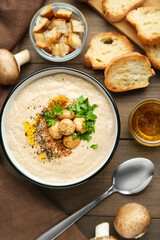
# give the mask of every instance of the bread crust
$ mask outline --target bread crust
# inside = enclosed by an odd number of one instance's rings
[[[107,38],[113,41],[116,39],[120,40],[122,44],[123,43],[125,45],[126,51],[125,53],[130,53],[134,51],[132,44],[130,42],[125,36],[118,34],[110,32],[106,32],[108,33],[101,33],[93,37],[90,42],[88,51],[86,53],[84,56],[84,62],[83,62],[85,67],[93,67],[93,69],[105,69],[107,67],[108,63],[96,63],[94,57],[90,56],[89,52],[91,48],[93,48],[97,50],[97,46],[94,43],[96,39],[100,39]],[[99,57],[99,51],[97,51],[96,57]],[[120,51],[119,55],[123,54]],[[106,56],[107,58],[107,53]]]
[[[137,11],[139,9],[147,9],[145,10],[149,9],[147,10],[155,9],[159,9],[160,11],[160,8],[158,7],[141,7],[136,10],[133,10],[129,12],[126,16],[127,21],[137,30],[137,33],[138,37],[143,44],[146,45],[154,45],[160,43],[160,33],[159,36],[155,37],[150,38],[152,37],[149,36],[148,38],[145,37],[141,31],[141,27],[139,23],[138,25],[136,22],[135,23],[131,16],[133,12],[133,11]],[[159,23],[159,27],[160,29],[160,25]]]
[[[135,52],[128,54],[124,54],[120,56],[113,59],[105,70],[104,73],[105,80],[104,81],[105,85],[110,91],[115,92],[122,92],[131,90],[141,88],[147,87],[149,85],[149,81],[147,81],[143,84],[145,85],[139,84],[137,81],[136,85],[132,86],[129,86],[125,88],[125,89],[119,86],[120,87],[115,87],[113,82],[110,81],[110,76],[111,74],[114,70],[116,65],[117,65],[122,62],[123,62],[123,67],[127,60],[139,60],[139,61],[147,64],[147,71],[151,72],[150,73],[150,76],[154,76],[155,74],[154,70],[152,68],[151,70],[151,65],[147,57],[136,52]]]
[[[107,6],[108,0],[102,0],[102,10],[105,16],[105,19],[110,22],[118,22],[122,20],[127,14],[130,11],[139,7],[143,5],[146,0],[137,0],[137,3],[132,4],[129,8],[122,13],[117,15],[114,15]]]
[[[145,46],[145,48],[146,54],[149,60],[153,66],[154,67],[158,69],[159,71],[160,69],[160,58],[157,57],[157,58],[154,57],[151,51],[151,48],[155,46]],[[158,48],[160,49],[160,47]],[[158,51],[160,52],[160,50]],[[159,54],[160,57],[160,53]]]

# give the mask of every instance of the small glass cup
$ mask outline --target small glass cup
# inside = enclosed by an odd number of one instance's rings
[[[129,129],[134,139],[139,143],[143,145],[151,147],[160,146],[160,100],[156,99],[148,99],[138,103],[138,104],[134,106],[130,113],[128,120]]]
[[[43,7],[37,11],[37,12],[32,19],[31,23],[30,24],[29,33],[31,41],[32,44],[34,48],[40,56],[50,61],[55,62],[64,62],[72,59],[79,55],[82,51],[84,47],[87,38],[88,32],[88,26],[84,16],[77,8],[69,4],[63,3],[52,3],[54,4],[50,4],[52,8],[54,11],[55,12],[59,9],[61,8],[71,10],[72,12],[72,19],[81,21],[84,27],[84,32],[80,34],[79,35],[81,39],[82,43],[81,46],[76,49],[72,52],[63,57],[54,57],[48,52],[36,46],[36,45],[33,33],[33,29],[36,23],[37,17],[40,16],[40,13],[46,6]]]

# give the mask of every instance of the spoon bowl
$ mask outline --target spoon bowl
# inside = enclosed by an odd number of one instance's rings
[[[133,158],[121,164],[115,171],[113,175],[113,178],[112,185],[109,189],[96,199],[91,202],[70,216],[63,220],[59,223],[37,238],[37,240],[53,240],[68,228],[90,210],[111,194],[115,192],[118,192],[122,194],[128,195],[135,194],[143,190],[149,184],[152,179],[154,172],[154,167],[153,163],[149,160],[145,158]]]
[[[115,171],[113,177],[113,186],[115,189],[115,191],[126,195],[135,194],[141,191],[149,184],[152,179],[154,172],[154,167],[153,163],[149,160],[145,158],[133,158],[121,164]]]

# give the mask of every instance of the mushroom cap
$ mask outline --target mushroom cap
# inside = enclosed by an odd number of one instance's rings
[[[134,238],[143,233],[146,231],[151,222],[151,215],[148,209],[142,205],[137,203],[129,203],[119,208],[121,209],[119,209],[117,212],[114,221],[114,226],[118,234],[123,237],[129,239]]]
[[[112,236],[104,236],[102,237],[96,237],[89,240],[118,240],[118,239]]]
[[[19,76],[19,71],[18,66],[13,54],[6,49],[0,49],[0,84],[5,85],[10,85],[14,83],[18,80]]]

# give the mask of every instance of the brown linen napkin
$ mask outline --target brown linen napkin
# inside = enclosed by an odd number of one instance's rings
[[[57,223],[61,220],[66,217],[66,214],[56,207],[52,202],[48,200],[35,188],[28,183],[25,183],[18,179],[13,176],[8,172],[1,166],[0,167],[0,223],[0,239],[3,240],[32,240],[36,239],[39,235]],[[79,230],[74,223],[68,230],[67,230],[56,239],[59,240],[86,240],[86,239]]]
[[[0,240],[33,240],[49,228],[51,227],[61,220],[66,217],[66,214],[58,208],[34,187],[29,183],[23,182],[10,174],[5,168],[0,165]],[[35,13],[41,6],[43,0],[0,0],[0,48],[4,48],[11,50],[16,46],[28,28],[31,19]],[[75,225],[74,225],[56,239],[63,240],[87,240]],[[0,110],[8,93],[12,88],[12,86],[0,86]],[[7,161],[2,153],[0,147],[0,162]]]
[[[0,48],[5,48],[9,50],[11,50],[15,47],[22,37],[27,30],[31,20],[33,16],[36,12],[42,5],[43,0],[14,0],[1,0],[0,7]]]

